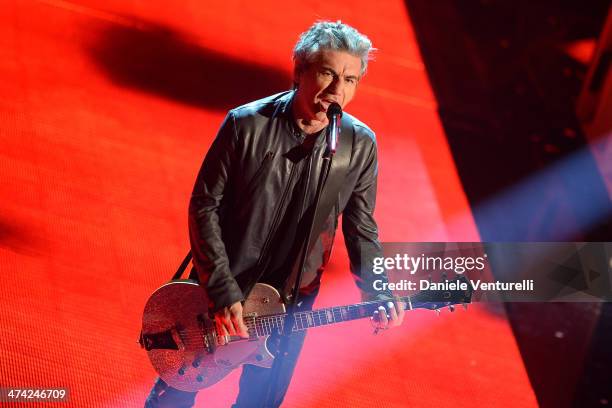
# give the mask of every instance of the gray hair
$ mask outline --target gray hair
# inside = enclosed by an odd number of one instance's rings
[[[367,65],[373,51],[375,51],[370,40],[365,36],[352,27],[339,21],[335,22],[327,21],[318,21],[302,34],[294,48],[293,57],[296,72],[301,72],[309,63],[313,62],[319,51],[323,50],[344,51],[361,58],[361,68],[360,75],[363,76],[367,69]]]

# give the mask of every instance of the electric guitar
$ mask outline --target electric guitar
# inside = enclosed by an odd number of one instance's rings
[[[257,283],[243,305],[243,320],[248,328],[249,338],[237,336],[225,336],[225,345],[220,345],[214,321],[209,315],[205,291],[199,284],[191,280],[174,280],[160,287],[151,296],[145,306],[142,329],[139,342],[146,351],[154,368],[162,379],[172,387],[186,391],[195,391],[215,384],[244,363],[268,368],[272,366],[275,341],[271,341],[271,336],[283,331],[286,312],[279,293],[273,286]],[[309,328],[369,317],[381,306],[388,301],[372,301],[357,304],[306,311],[296,312],[292,332],[301,331]],[[414,295],[394,299],[406,303],[406,310],[422,309],[438,310],[447,306],[452,310],[456,304],[466,304],[471,302],[472,288],[468,283],[466,290],[432,291],[422,291]],[[454,280],[467,282],[466,277],[460,276]]]

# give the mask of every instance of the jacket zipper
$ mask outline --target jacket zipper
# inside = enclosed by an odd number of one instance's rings
[[[265,155],[259,168],[254,175],[247,189],[247,193],[246,197],[250,197],[256,187],[258,180],[261,175],[268,167],[272,160],[275,156],[275,152],[269,150]]]
[[[271,238],[273,236],[277,226],[281,211],[282,211],[286,197],[292,183],[297,165],[294,163],[292,166],[287,186],[283,192],[280,203],[274,216],[272,224],[269,232],[263,246],[262,251],[258,260],[257,264],[259,267],[267,254]],[[261,275],[264,271],[260,271],[260,275],[257,279],[258,281]]]

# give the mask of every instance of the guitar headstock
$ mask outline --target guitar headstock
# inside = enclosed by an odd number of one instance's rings
[[[437,283],[429,281],[426,289],[422,289],[419,293],[411,297],[412,308],[422,308],[439,311],[442,307],[449,307],[450,311],[454,311],[454,305],[462,304],[466,309],[471,300],[473,289],[471,284],[465,275],[460,275],[452,280],[447,280],[445,274],[442,275],[442,281]]]

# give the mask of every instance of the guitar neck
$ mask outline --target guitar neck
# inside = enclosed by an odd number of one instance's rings
[[[334,307],[296,313],[294,329],[298,331],[309,328],[371,317],[376,310],[381,306],[387,307],[387,302],[393,299],[383,300],[365,302],[351,305]],[[409,295],[405,297],[396,299],[402,302],[407,302],[406,309],[409,310],[413,308]]]
[[[370,317],[381,306],[385,306],[389,300],[370,301],[351,305],[332,307],[308,311],[297,312],[294,314],[295,318],[295,322],[293,326],[293,332],[302,331],[310,328],[338,323]],[[269,335],[278,330],[282,330],[286,315],[285,313],[280,315],[263,316],[255,318],[255,326],[258,335]],[[406,303],[406,310],[423,307],[415,303],[410,296],[407,296],[394,299]]]
[[[466,277],[462,275],[450,281],[446,279],[442,290],[434,290],[422,291],[414,295],[366,302],[350,305],[333,307],[309,311],[302,311],[294,314],[295,320],[291,331],[302,331],[309,328],[338,323],[370,317],[381,305],[386,307],[386,303],[392,300],[402,302],[406,305],[405,310],[411,310],[419,308],[437,310],[448,305],[453,310],[454,305],[459,304],[467,305],[471,301],[472,289]],[[283,327],[287,314],[254,317],[250,320],[245,320],[250,327],[257,331],[257,335],[269,335],[278,331],[283,331]]]

